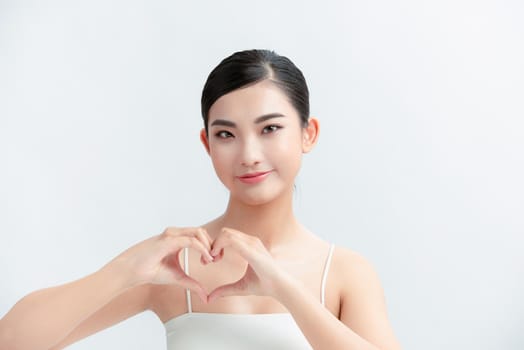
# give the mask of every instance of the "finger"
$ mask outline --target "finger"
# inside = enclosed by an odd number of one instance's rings
[[[240,255],[246,258],[248,253],[247,248],[246,241],[247,235],[239,231],[234,230],[226,228],[223,228],[213,243],[212,248],[210,253],[216,260],[217,255],[220,258],[223,254],[223,249],[227,247],[231,247],[241,254]]]
[[[176,237],[179,236],[192,234],[194,232],[199,228],[197,227],[181,227],[183,228],[178,227],[170,226],[172,227],[167,227],[163,232],[162,234],[164,235]]]
[[[208,296],[208,302],[211,302],[221,297],[227,296],[240,295],[246,295],[247,289],[247,285],[245,280],[246,279],[242,278],[235,282],[228,284],[220,286],[213,290]]]
[[[201,236],[203,240],[205,240],[208,244],[209,251],[211,249],[211,245],[212,241],[213,241],[211,237],[205,228],[201,227],[199,227],[198,234],[199,232],[199,236]]]
[[[214,257],[216,257],[223,253],[223,249],[226,247],[231,245],[231,236],[235,234],[234,233],[226,228],[222,228],[212,245],[212,250],[211,248],[210,254]]]
[[[201,242],[202,242],[209,252],[211,249],[211,245],[212,241],[211,238],[205,229],[205,228],[201,227],[197,227],[195,228],[191,228],[183,229],[185,230],[180,233],[181,236],[196,237]]]
[[[204,242],[205,245],[208,250],[212,249],[211,248],[211,240],[204,228],[199,228],[196,233],[198,238],[200,239],[200,241]]]
[[[202,302],[207,303],[208,301],[208,294],[204,287],[200,285],[200,283],[188,276],[186,275],[179,280],[179,284],[183,287],[187,288],[196,293],[202,301]]]
[[[194,228],[190,228],[182,233],[184,235],[194,236],[198,238],[208,249],[209,251],[211,248],[211,243],[212,241],[209,235],[205,229],[206,228],[200,227],[196,227]]]
[[[201,264],[206,265],[210,263],[211,261],[208,261],[208,258],[204,257],[204,255],[202,255],[201,254],[200,259]],[[215,260],[217,259],[213,258],[213,262],[217,261]]]
[[[223,248],[218,250],[217,249],[218,253],[215,255],[214,255],[210,253],[213,258],[213,262],[216,262],[222,259],[224,255],[224,250]]]
[[[213,261],[213,257],[210,255],[209,251],[199,239],[193,236],[180,236],[172,239],[173,243],[171,247],[178,251],[180,248],[184,248],[188,247],[193,248],[200,252],[209,262]]]

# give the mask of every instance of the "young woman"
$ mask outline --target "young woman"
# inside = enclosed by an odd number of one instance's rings
[[[308,89],[301,71],[287,58],[266,50],[250,50],[235,53],[222,61],[210,74],[203,90],[201,104],[204,123],[200,139],[214,166],[217,175],[230,192],[228,207],[222,215],[198,227],[169,227],[162,233],[132,246],[94,273],[70,283],[33,292],[20,300],[0,321],[0,349],[59,349],[145,310],[154,311],[166,328],[168,349],[345,349],[401,349],[389,323],[382,287],[373,266],[358,253],[323,241],[298,222],[292,210],[294,180],[299,170],[302,156],[315,146],[319,133],[319,122],[309,115]]]

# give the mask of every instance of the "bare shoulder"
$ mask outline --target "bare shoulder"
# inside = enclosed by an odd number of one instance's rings
[[[359,252],[340,246],[336,246],[333,253],[333,258],[332,266],[333,273],[337,276],[336,280],[340,283],[341,294],[346,294],[357,288],[363,284],[363,282],[372,283],[379,283],[379,277],[372,262]]]
[[[372,298],[381,305],[385,305],[384,291],[380,279],[380,277],[373,263],[361,253],[344,247],[337,246],[334,251],[333,256],[333,271],[339,292],[342,309],[346,306],[351,305],[354,311],[354,304],[362,303],[362,299],[365,295],[367,299]]]
[[[394,334],[393,330],[388,318],[385,294],[378,272],[372,262],[360,253],[346,248],[337,246],[333,255],[333,272],[336,278],[341,307],[339,319],[355,332],[380,348],[395,349],[401,349],[400,345]]]

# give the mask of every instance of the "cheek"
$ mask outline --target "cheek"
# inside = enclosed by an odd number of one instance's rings
[[[231,177],[231,173],[234,168],[233,163],[234,152],[229,149],[223,145],[219,145],[214,147],[212,145],[210,148],[210,155],[214,169],[221,182],[225,184],[229,181]]]
[[[294,176],[300,167],[302,157],[302,153],[301,144],[298,142],[296,137],[286,137],[288,138],[283,138],[276,143],[272,145],[270,152],[273,156],[270,158],[274,160],[274,165],[281,168],[281,171],[286,171],[284,172],[289,173],[290,176]]]

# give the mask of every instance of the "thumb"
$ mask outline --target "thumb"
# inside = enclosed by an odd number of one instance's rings
[[[247,295],[246,290],[247,292],[247,284],[245,278],[238,279],[238,281],[220,286],[216,288],[209,294],[208,298],[208,302],[211,302],[218,298],[226,296],[243,295]]]
[[[208,301],[208,296],[206,291],[202,285],[198,282],[192,278],[186,275],[187,276],[184,276],[180,279],[179,284],[184,286],[188,288],[194,292],[199,296],[203,303],[207,303]]]

